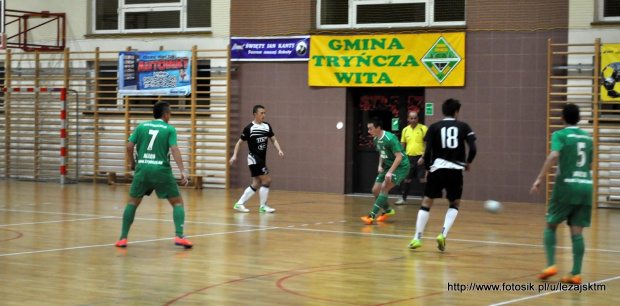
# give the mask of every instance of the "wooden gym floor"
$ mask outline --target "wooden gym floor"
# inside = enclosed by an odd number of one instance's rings
[[[5,180],[0,183],[0,304],[5,305],[378,305],[440,305],[537,304],[558,305],[615,304],[620,298],[619,234],[620,226],[620,210],[600,209],[596,211],[592,227],[585,231],[586,251],[582,275],[585,283],[597,283],[581,288],[584,292],[554,291],[544,285],[557,285],[559,275],[545,283],[537,280],[536,276],[545,264],[542,236],[544,221],[544,204],[506,203],[504,211],[498,214],[485,213],[480,202],[465,201],[448,238],[446,252],[438,252],[434,238],[441,229],[447,206],[445,200],[438,201],[433,208],[421,250],[408,250],[407,246],[413,234],[419,201],[396,207],[397,214],[386,222],[370,226],[362,223],[358,217],[366,214],[372,206],[372,198],[318,193],[303,193],[273,190],[268,203],[278,210],[273,214],[258,214],[258,194],[247,203],[250,213],[238,213],[231,208],[243,190],[182,189],[186,205],[186,234],[196,245],[189,251],[173,245],[172,209],[168,204],[153,197],[146,198],[138,210],[126,250],[112,246],[120,234],[122,213],[127,199],[128,187],[89,184],[65,185]],[[572,264],[571,243],[567,228],[562,225],[558,230],[557,262],[561,274],[568,273]],[[479,290],[459,292],[453,289],[473,285],[499,285],[499,290]]]

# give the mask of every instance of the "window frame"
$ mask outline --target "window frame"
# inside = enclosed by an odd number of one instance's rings
[[[325,30],[348,29],[362,29],[385,28],[425,27],[442,26],[466,26],[466,20],[460,21],[435,22],[434,10],[435,6],[435,0],[349,0],[348,20],[348,24],[328,25],[321,25],[321,11],[323,0],[317,0],[316,24],[318,29]],[[361,5],[399,4],[412,4],[415,3],[425,3],[425,22],[395,23],[357,24],[357,7]]]
[[[596,4],[596,21],[603,22],[620,22],[620,15],[612,17],[604,17],[604,5],[606,0],[598,0]]]
[[[179,2],[171,3],[134,4],[125,4],[125,0],[118,0],[118,6],[117,10],[118,14],[118,20],[117,29],[113,30],[96,30],[97,22],[97,9],[96,0],[91,0],[91,32],[94,34],[126,34],[149,33],[182,33],[203,32],[212,30],[212,23],[210,27],[187,27],[188,18],[187,13],[187,0],[179,0]],[[125,13],[148,12],[160,12],[162,11],[178,11],[180,15],[180,25],[176,28],[127,29],[125,29]],[[209,13],[212,14],[212,6]]]

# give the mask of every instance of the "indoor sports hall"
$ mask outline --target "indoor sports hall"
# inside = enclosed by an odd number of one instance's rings
[[[373,0],[305,0],[283,1],[221,0],[0,0],[0,261],[0,305],[578,305],[611,304],[620,299],[619,235],[620,225],[620,6],[617,1]],[[464,171],[462,200],[443,252],[436,245],[449,205],[445,198],[435,199],[419,248],[408,247],[414,237],[425,186],[414,180],[404,205],[396,205],[403,187],[392,188],[387,202],[396,214],[383,221],[364,223],[376,200],[371,191],[378,173],[379,152],[367,125],[375,117],[382,121],[381,129],[401,138],[412,110],[425,127],[443,120],[442,103],[452,97],[462,104],[458,117],[475,131],[477,153],[469,171]],[[552,148],[552,134],[563,129],[562,108],[568,103],[580,106],[578,125],[592,140],[591,182],[593,195],[591,225],[583,230],[585,245],[580,285],[560,282],[573,266],[573,238],[565,221],[556,231],[555,263],[559,273],[545,280],[538,279],[546,265],[545,233],[547,206],[560,173],[555,165],[544,177],[540,195],[529,192]],[[194,244],[190,249],[176,244],[178,214],[165,199],[147,195],[138,207],[124,247],[118,247],[133,184],[137,180],[131,162],[152,159],[149,154],[130,155],[131,139],[140,124],[154,119],[153,107],[160,101],[170,104],[169,125],[174,127],[187,185],[173,155],[168,159],[183,202],[182,235]],[[255,145],[266,151],[265,163],[257,163],[242,133],[257,120],[253,108],[260,104],[273,134]],[[269,178],[245,204],[248,213],[234,208],[253,183],[252,171],[268,171]],[[488,200],[500,202],[498,211],[489,211],[484,204]],[[265,196],[270,211],[258,211]],[[231,160],[240,139],[236,160]]]

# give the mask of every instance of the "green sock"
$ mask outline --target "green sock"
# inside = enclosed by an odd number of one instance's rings
[[[389,212],[391,209],[388,202],[388,196],[387,194],[383,194],[384,198],[382,201],[383,202],[382,207],[385,212]]]
[[[389,210],[389,206],[387,203],[388,196],[385,194],[381,193],[377,198],[374,205],[371,213],[370,214],[371,217],[375,218],[380,209],[381,209],[386,206],[387,206]]]
[[[556,238],[556,234],[555,229],[553,229],[546,227],[544,233],[544,239],[543,239],[547,257],[547,266],[551,266],[554,265],[555,261],[555,254]]]
[[[136,211],[137,210],[137,206],[128,203],[124,211],[123,217],[122,228],[122,232],[120,237],[119,240],[126,239],[128,235],[129,230],[134,220]]]
[[[179,206],[174,206],[173,211],[173,218],[175,226],[175,235],[180,238],[183,238],[183,230],[185,218],[185,215],[184,206],[178,205]]]
[[[585,245],[583,237],[580,233],[571,237],[572,238],[573,260],[573,268],[571,274],[574,275],[581,275],[581,269],[583,258],[585,251]]]

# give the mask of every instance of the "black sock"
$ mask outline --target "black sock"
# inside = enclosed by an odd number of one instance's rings
[[[402,198],[405,202],[406,201],[410,188],[411,183],[405,182],[403,182],[401,186],[402,192]]]

